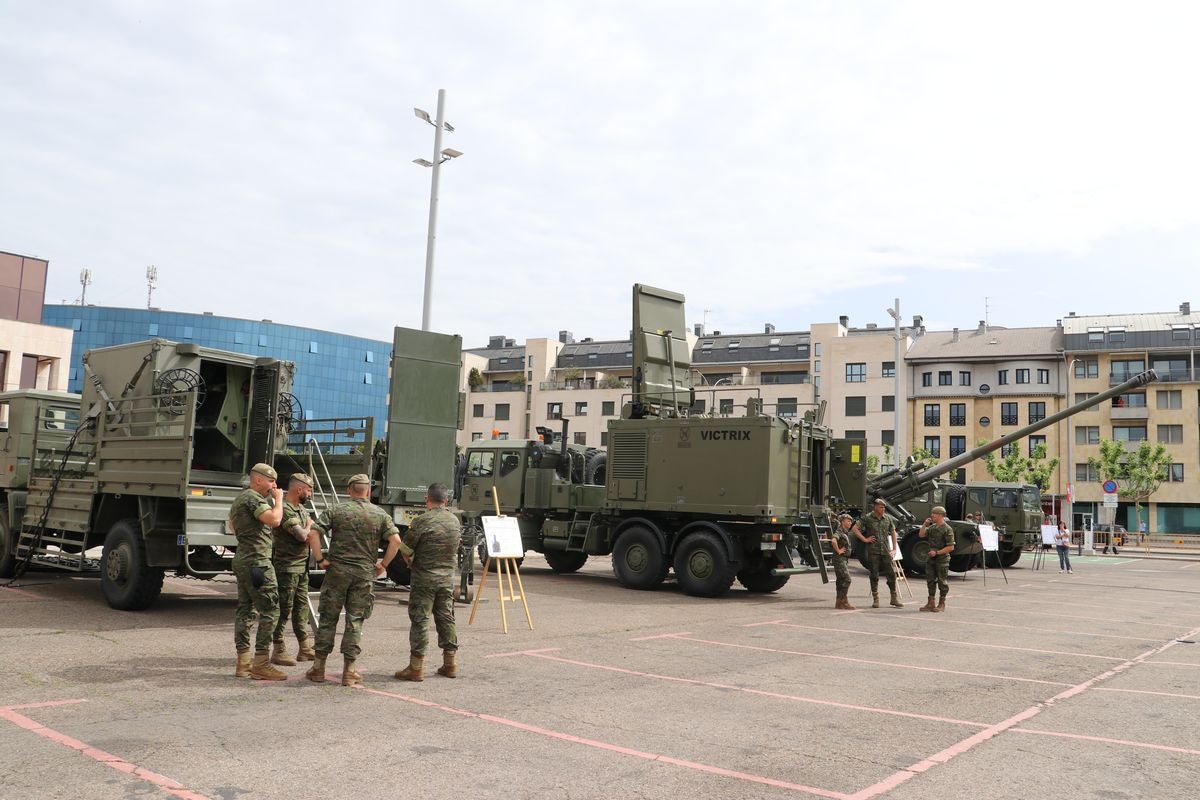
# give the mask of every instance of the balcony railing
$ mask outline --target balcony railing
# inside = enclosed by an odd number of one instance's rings
[[[524,385],[496,384],[498,385],[486,385],[469,387],[471,393],[496,393],[519,392],[523,392],[525,388]]]
[[[930,427],[940,426],[940,415],[930,415],[928,414],[924,416],[924,425]]]
[[[954,415],[949,416],[949,424],[952,426],[966,426],[966,416]]]
[[[1001,425],[1018,425],[1018,415],[1001,415]]]

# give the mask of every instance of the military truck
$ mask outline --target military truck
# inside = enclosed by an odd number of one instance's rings
[[[1041,505],[1041,490],[1035,485],[1009,482],[987,481],[973,481],[964,485],[939,483],[931,493],[908,501],[904,506],[918,521],[927,518],[933,506],[940,505],[946,508],[950,519],[965,519],[968,514],[979,520],[993,525],[999,533],[999,551],[986,553],[989,568],[1012,567],[1018,562],[1024,549],[1029,542],[1040,541],[1040,529],[1045,517]]]

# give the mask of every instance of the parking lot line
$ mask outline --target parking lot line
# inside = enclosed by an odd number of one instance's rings
[[[1097,691],[1130,693],[1187,699],[1200,700],[1200,695],[1193,695],[1145,690],[1130,689],[1109,687],[1097,687]],[[1144,662],[1147,663],[1157,663],[1155,662]]]
[[[1047,612],[1039,609],[1036,613],[1036,618],[1049,617],[1068,619],[1081,622],[1095,622],[1111,624],[1115,621],[1113,617],[1086,617],[1073,614],[1062,614]],[[954,608],[955,610],[991,613],[996,613],[997,609],[993,607],[972,607],[955,603]],[[1181,624],[1173,623],[1136,621],[1139,627],[1154,626],[1168,628],[1175,630],[1179,628]]]
[[[85,701],[81,699],[73,699],[4,707],[0,707],[0,719],[5,719],[24,729],[79,752],[83,755],[115,770],[143,780],[182,800],[211,800],[206,796],[189,790],[177,781],[134,764],[39,723],[25,715],[18,713],[19,710],[77,704]]]
[[[794,629],[822,631],[836,633],[848,633],[869,636],[917,641],[960,646],[1067,656],[1120,662],[1126,660],[1120,657],[1082,653],[1071,651],[1063,651],[984,643],[966,642],[929,637],[839,628],[832,628],[780,622],[775,624],[779,627],[784,627]]]
[[[16,595],[20,600],[35,600],[39,601],[49,599],[45,597],[13,586],[4,586],[0,588],[9,593]]]
[[[506,726],[532,734],[641,759],[673,765],[696,771],[763,785],[795,791],[836,800],[847,800],[848,796],[842,793],[788,782],[649,752],[578,736],[488,714],[445,706],[434,702],[398,693],[358,686],[358,690],[374,695],[416,704],[428,708]]]
[[[971,619],[948,619],[940,616],[936,621],[938,625],[945,624],[973,625],[1015,630],[1044,632],[1048,633],[1117,639],[1147,643],[1151,637],[1137,637],[1095,632],[1038,628],[1025,625],[1013,625],[1001,623],[994,623]]]
[[[989,723],[929,715],[868,706],[857,705],[743,687],[683,677],[652,673],[549,655],[545,653],[528,652],[529,657],[592,669],[645,678],[725,690],[731,690],[770,698],[831,707],[959,725],[972,726],[982,728],[988,727]]]
[[[1095,742],[1125,746],[1166,751],[1191,755],[1200,755],[1200,750],[1136,741],[1086,735],[1034,729],[1020,728],[1013,728],[1012,732]]]

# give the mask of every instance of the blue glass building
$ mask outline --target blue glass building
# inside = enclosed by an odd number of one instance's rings
[[[42,321],[47,325],[70,328],[74,333],[68,376],[68,391],[81,392],[83,383],[82,356],[89,349],[159,338],[258,356],[268,356],[296,363],[296,376],[292,392],[300,401],[306,419],[374,417],[376,435],[382,435],[387,421],[388,377],[392,343],[265,321],[256,321],[202,314],[179,313],[150,309],[45,304]]]

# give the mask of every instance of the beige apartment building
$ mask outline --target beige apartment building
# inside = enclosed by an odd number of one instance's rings
[[[45,260],[0,251],[0,391],[30,388],[66,391],[68,376],[65,367],[70,361],[72,330],[41,324],[48,266]]]

